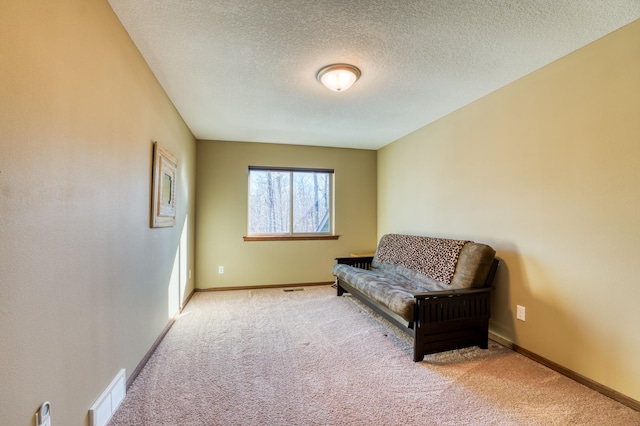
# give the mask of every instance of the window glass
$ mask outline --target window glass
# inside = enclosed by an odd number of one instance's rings
[[[293,189],[294,193],[293,218],[293,233],[329,233],[330,195],[330,175],[327,173],[303,172],[293,172]]]
[[[249,233],[256,234],[288,234],[290,230],[290,172],[259,170],[250,170],[250,187],[249,205],[250,209],[249,216],[250,220],[249,227]]]
[[[281,169],[254,168],[249,167],[249,219],[248,232],[252,235],[261,235],[330,234],[332,227],[331,211],[332,183],[333,170]]]

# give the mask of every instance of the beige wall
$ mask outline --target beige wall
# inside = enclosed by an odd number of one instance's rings
[[[531,351],[640,401],[640,308],[640,260],[640,20],[517,81],[456,112],[405,137],[378,152],[378,233],[401,232],[472,239],[493,244],[503,262],[493,297],[492,331]],[[515,321],[516,303],[526,307],[526,322]]]
[[[197,287],[202,288],[309,283],[334,281],[331,272],[335,257],[361,251],[372,251],[376,245],[376,151],[284,145],[209,141],[197,141],[197,233],[196,237],[197,255]],[[339,240],[315,241],[243,242],[247,230],[248,192],[248,165],[269,166],[331,168],[335,169],[335,211],[336,233],[340,235]],[[225,266],[224,275],[218,275],[218,266]]]
[[[179,305],[179,285],[186,294],[194,287],[187,270],[193,266],[193,210],[196,143],[105,0],[2,0],[0,8],[0,425],[33,426],[35,410],[47,399],[52,403],[52,425],[86,425],[88,409],[121,368],[132,373]],[[179,159],[179,186],[177,190],[178,226],[168,229],[149,229],[152,141],[157,139]]]

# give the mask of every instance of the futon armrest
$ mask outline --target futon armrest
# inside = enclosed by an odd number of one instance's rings
[[[451,297],[484,293],[490,292],[494,288],[490,287],[483,287],[481,288],[474,288],[460,289],[441,291],[436,291],[415,293],[414,296],[415,299],[424,299],[446,297]]]
[[[374,256],[365,256],[363,257],[343,257],[335,258],[338,264],[345,264],[351,266],[357,267],[363,269],[370,269],[371,264]]]

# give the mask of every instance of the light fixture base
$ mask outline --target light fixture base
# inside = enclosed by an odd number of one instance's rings
[[[361,71],[356,67],[349,64],[340,63],[328,65],[320,69],[317,74],[317,80],[330,90],[337,92],[341,92],[350,88],[361,76]]]

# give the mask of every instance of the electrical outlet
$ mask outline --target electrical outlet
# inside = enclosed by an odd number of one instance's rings
[[[525,321],[526,308],[524,306],[518,305],[517,306],[516,317],[518,320]]]
[[[218,269],[218,273],[220,274],[224,274],[224,266],[219,266]]]

